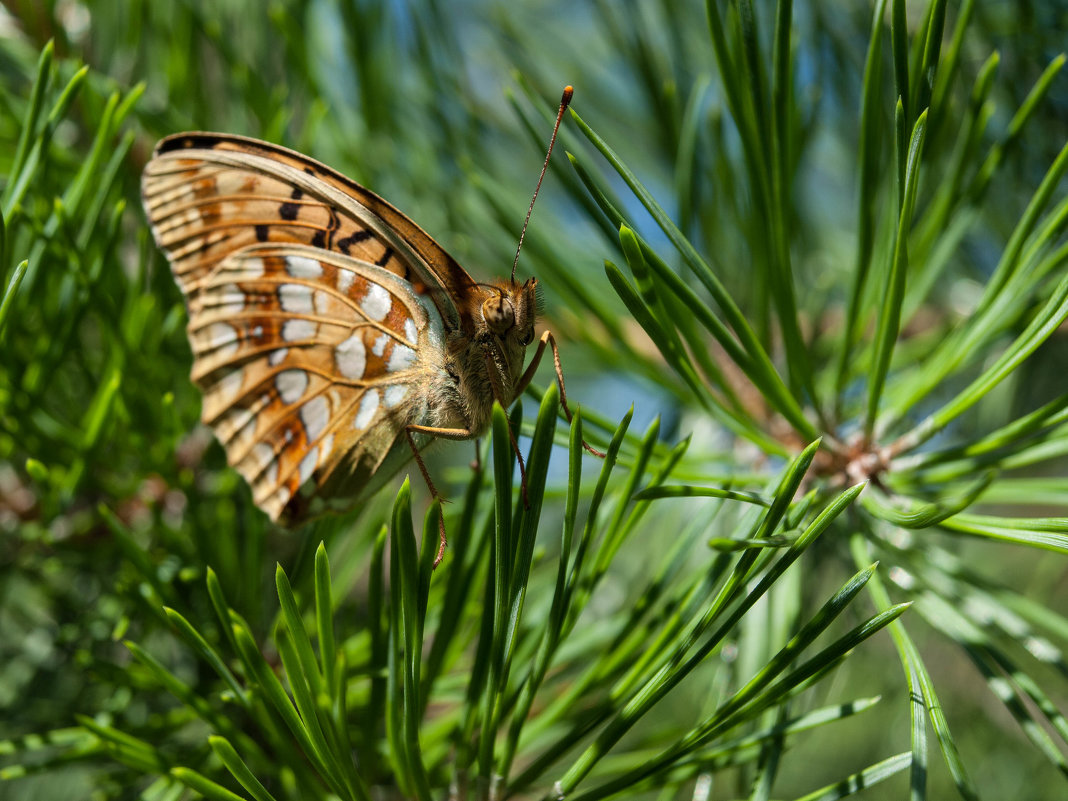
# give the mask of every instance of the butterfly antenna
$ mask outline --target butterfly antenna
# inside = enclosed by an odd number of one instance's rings
[[[557,137],[557,133],[563,116],[571,101],[573,94],[573,87],[569,85],[564,88],[552,134],[543,166],[532,198],[530,202],[519,240],[511,274],[511,280],[514,284],[514,277],[518,260],[534,205],[548,167],[551,154]]]

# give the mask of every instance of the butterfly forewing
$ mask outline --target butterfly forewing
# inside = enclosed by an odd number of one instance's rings
[[[207,274],[229,253],[254,244],[268,242],[296,242],[328,250],[381,266],[410,282],[416,292],[429,294],[444,319],[467,330],[471,325],[469,310],[457,307],[454,299],[464,297],[474,283],[464,270],[417,225],[384,200],[326,166],[293,151],[244,137],[190,132],[166,138],[157,146],[155,158],[145,167],[142,182],[143,201],[158,244],[168,253],[176,279],[189,297],[194,298]]]

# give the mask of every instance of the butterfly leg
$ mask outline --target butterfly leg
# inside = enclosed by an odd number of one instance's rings
[[[566,419],[571,422],[573,415],[568,406],[561,363],[557,345],[551,331],[547,330],[541,336],[536,350],[529,365],[517,384],[515,390],[516,397],[522,393],[530,383],[536,372],[547,346],[551,347],[557,381],[560,391],[561,405],[565,413]],[[605,458],[605,453],[598,451],[583,440],[582,444],[585,450],[600,458]]]
[[[441,496],[433,483],[413,437],[413,432],[426,434],[445,439],[460,440],[474,438],[474,433],[467,429],[442,428],[412,424],[405,427],[405,433],[416,462],[433,499],[444,502],[445,499]],[[432,566],[436,569],[442,560],[447,543],[443,510],[439,517],[439,547]]]

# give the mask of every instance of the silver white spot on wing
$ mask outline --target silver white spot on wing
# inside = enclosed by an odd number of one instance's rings
[[[310,320],[298,318],[294,318],[285,321],[282,328],[282,338],[289,342],[314,338],[318,331],[318,325]]]
[[[218,383],[218,389],[221,399],[225,402],[235,398],[239,393],[244,380],[244,369],[235,369],[225,375]]]
[[[366,352],[361,333],[358,331],[335,347],[335,361],[342,376],[351,380],[357,380],[363,377],[366,366]]]
[[[355,274],[352,270],[341,268],[339,267],[337,271],[337,280],[336,284],[338,291],[346,295],[355,278]]]
[[[290,369],[280,372],[275,379],[275,385],[281,399],[286,403],[293,403],[302,397],[308,385],[308,377],[304,370]]]
[[[323,272],[322,267],[319,261],[310,257],[295,255],[285,256],[286,272],[295,278],[316,279],[321,277]]]
[[[398,372],[407,369],[415,362],[416,356],[415,351],[408,347],[395,342],[387,367],[388,372]]]
[[[275,494],[278,500],[279,510],[288,502],[291,496],[291,492],[286,484],[282,484],[277,489]]]
[[[256,464],[256,469],[255,474],[258,474],[257,482],[266,480],[272,484],[277,480],[278,470],[278,466],[273,449],[266,442],[260,442],[255,445],[250,453]]]
[[[239,345],[239,336],[237,330],[232,326],[223,322],[214,322],[206,328],[208,348],[213,351],[216,356],[223,358],[228,358],[237,352]]]
[[[390,310],[392,303],[392,298],[390,294],[384,287],[372,283],[365,297],[360,305],[363,312],[373,321],[381,321],[386,317]]]
[[[381,357],[383,354],[389,337],[385,334],[381,334],[376,339],[372,346],[372,352],[377,356]]]
[[[278,290],[279,303],[285,311],[297,314],[309,314],[313,313],[312,291],[309,287],[298,284],[282,284]]]
[[[271,351],[268,357],[268,362],[270,366],[276,366],[285,360],[288,354],[288,348],[282,348]]]
[[[324,291],[318,290],[314,292],[313,303],[316,313],[324,315],[328,313],[332,299],[330,294]]]
[[[401,403],[408,393],[408,386],[403,384],[395,384],[386,388],[384,395],[385,406],[392,408]]]
[[[225,443],[228,449],[243,449],[255,433],[256,416],[251,408],[240,406],[232,406],[214,425],[216,433],[220,440]]]
[[[231,315],[239,313],[245,308],[246,300],[245,294],[235,283],[229,283],[220,288],[215,305],[215,309],[222,314]]]
[[[374,417],[379,405],[379,394],[377,390],[373,389],[369,389],[362,398],[360,404],[353,426],[357,430],[365,429],[370,424]]]
[[[308,401],[301,407],[300,416],[308,442],[317,440],[329,422],[329,405],[326,398],[322,396],[316,396]]]
[[[242,268],[243,276],[250,279],[263,277],[265,271],[265,267],[262,258],[256,257],[243,259]]]
[[[416,344],[418,335],[417,329],[414,320],[410,318],[405,320],[404,329],[406,339],[409,343]]]
[[[299,467],[299,479],[301,484],[308,480],[312,475],[317,466],[319,457],[319,447],[312,447],[302,460]]]

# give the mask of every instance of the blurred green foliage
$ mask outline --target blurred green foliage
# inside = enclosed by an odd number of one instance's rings
[[[869,797],[1063,797],[1065,762],[1065,476],[1068,395],[1064,386],[1066,97],[1061,52],[1068,11],[1059,3],[731,3],[271,2],[11,2],[0,12],[0,778],[0,798],[185,798],[206,779],[258,798],[233,768],[244,759],[277,798],[364,796],[366,790],[420,797],[470,779],[473,796],[493,795],[483,781],[503,770],[510,793],[545,795],[556,780],[585,799],[628,789],[691,798],[713,777],[711,798],[800,796],[868,768]],[[159,136],[190,128],[248,134],[293,147],[337,168],[399,205],[481,279],[507,271],[561,86],[575,84],[574,108],[532,223],[518,273],[538,275],[587,437],[604,445],[616,436],[618,466],[583,459],[549,412],[522,427],[549,477],[530,510],[521,509],[499,416],[486,476],[471,475],[468,447],[440,447],[431,468],[449,484],[451,553],[433,577],[414,543],[407,486],[295,535],[271,528],[198,420],[181,300],[139,212],[138,175]],[[775,696],[775,659],[804,626],[845,610],[833,644],[907,599],[913,610],[846,660],[830,658]],[[792,571],[784,571],[828,508],[841,514]],[[615,425],[634,401],[638,420],[662,419],[641,437]],[[288,720],[275,675],[283,676],[310,733]],[[770,705],[730,707],[752,676]],[[802,448],[823,436],[797,497]],[[870,477],[872,485],[843,513],[843,488]],[[679,762],[645,776],[672,747]],[[786,650],[790,672],[809,658]],[[346,742],[360,755],[354,779]]]

